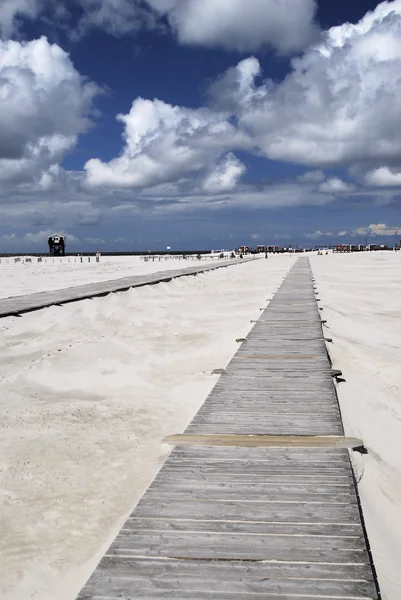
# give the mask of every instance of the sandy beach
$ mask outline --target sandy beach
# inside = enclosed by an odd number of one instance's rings
[[[284,254],[192,277],[91,300],[46,309],[20,317],[0,320],[1,448],[1,558],[6,577],[1,580],[0,597],[5,600],[73,600],[171,450],[160,442],[165,435],[182,432],[200,407],[219,376],[210,374],[213,369],[225,366],[237,349],[236,338],[245,336],[268,298],[272,296],[297,257]],[[401,252],[311,256],[311,262],[332,343],[328,346],[335,368],[342,369],[346,382],[337,386],[346,434],[362,438],[369,452],[367,456],[353,455],[366,523],[384,600],[399,600],[401,551],[401,407],[400,400],[401,374],[399,368],[401,328],[399,301]],[[51,285],[76,283],[83,273],[74,267],[52,270],[52,265],[30,280],[22,281],[20,265],[14,265],[3,294],[14,295],[16,289],[39,291],[47,276]],[[87,271],[87,275],[107,278],[109,272],[127,275],[130,257],[118,257],[118,267]]]
[[[1,437],[1,458],[2,493],[0,550],[6,576],[1,582],[1,600],[73,600],[130,512],[162,464],[170,449],[160,443],[165,435],[182,431],[202,404],[218,377],[210,372],[215,368],[224,367],[237,349],[236,338],[246,335],[267,299],[274,293],[295,259],[288,256],[278,256],[167,283],[137,289],[103,298],[78,302],[0,321],[2,362],[0,367],[2,428]]]
[[[335,367],[342,370],[346,382],[338,385],[339,400],[346,434],[363,439],[369,454],[362,457],[353,453],[366,525],[384,600],[399,600],[401,593],[401,372],[399,365],[401,353],[401,252],[380,252],[348,254],[333,254],[311,257],[311,264],[316,280],[324,316],[328,323],[327,333],[334,340],[328,347]]]

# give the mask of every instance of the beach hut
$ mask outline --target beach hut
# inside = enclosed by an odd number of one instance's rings
[[[65,256],[65,236],[56,233],[50,236],[49,236],[48,240],[49,252],[51,256]]]

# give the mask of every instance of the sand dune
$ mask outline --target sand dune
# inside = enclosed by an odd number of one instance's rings
[[[163,436],[182,431],[199,408],[217,379],[211,372],[214,368],[224,367],[237,349],[236,338],[246,335],[266,300],[276,289],[295,259],[290,256],[277,256],[151,287],[145,287],[106,297],[43,310],[17,318],[0,320],[0,363],[2,429],[1,442],[2,505],[0,550],[5,577],[1,582],[1,600],[73,600],[170,450],[159,443]]]

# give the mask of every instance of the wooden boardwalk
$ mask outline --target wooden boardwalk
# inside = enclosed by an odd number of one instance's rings
[[[104,296],[114,292],[126,291],[131,288],[171,281],[174,278],[185,276],[195,275],[209,271],[237,264],[241,264],[254,259],[235,259],[233,260],[220,260],[215,264],[156,272],[151,274],[128,277],[54,290],[0,299],[0,317],[16,316],[55,305],[59,305],[86,299]]]
[[[271,600],[363,600],[380,598],[367,546],[356,488],[347,450],[339,448],[262,448],[191,446],[176,447],[125,524],[79,596],[79,600],[105,600],[124,599],[249,600],[261,598]],[[307,259],[297,261],[277,293],[241,346],[208,398],[187,429],[186,434],[254,434],[343,436],[343,429]]]

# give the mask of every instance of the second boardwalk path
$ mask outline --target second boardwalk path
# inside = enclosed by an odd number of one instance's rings
[[[302,599],[366,600],[379,598],[361,518],[360,508],[347,448],[200,446],[195,443],[176,447],[116,538],[79,596],[79,600],[150,599],[226,600],[265,599],[273,600]],[[200,435],[240,435],[255,434],[281,436],[343,436],[343,428],[307,259],[299,259],[231,361],[204,404],[187,429],[183,444]]]
[[[221,260],[216,264],[209,264],[145,274],[73,286],[65,288],[10,297],[0,298],[0,318],[11,316],[20,316],[25,313],[53,306],[104,296],[116,292],[122,292],[134,288],[166,282],[178,277],[191,276],[234,265],[243,264],[254,259]]]

